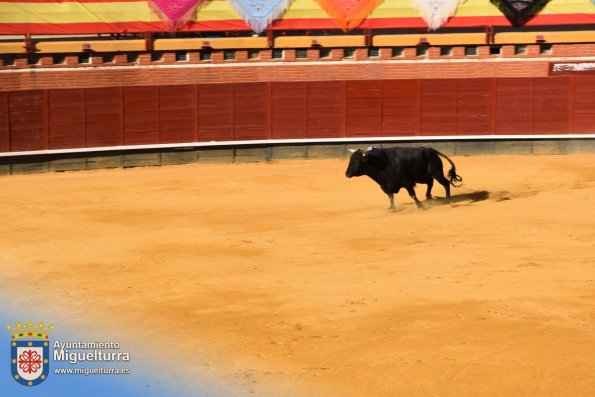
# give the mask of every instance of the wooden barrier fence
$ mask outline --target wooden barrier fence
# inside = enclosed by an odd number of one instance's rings
[[[0,152],[37,151],[102,147],[185,143],[194,142],[334,138],[408,137],[500,135],[595,134],[595,75],[530,78],[486,78],[450,79],[232,83],[165,86],[108,87],[80,89],[55,89],[28,91],[0,92]]]

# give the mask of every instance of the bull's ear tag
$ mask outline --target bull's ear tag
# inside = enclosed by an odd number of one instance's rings
[[[368,147],[367,150],[368,152],[373,150],[375,148],[371,147]]]

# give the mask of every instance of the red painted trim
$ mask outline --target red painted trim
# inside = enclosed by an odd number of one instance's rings
[[[591,24],[595,23],[595,13],[591,14],[555,14],[537,15],[526,23],[525,26],[555,25],[582,24]],[[511,26],[511,22],[503,15],[498,16],[475,17],[458,17],[450,18],[442,27],[446,28],[463,27],[504,26]],[[368,18],[360,26],[360,28],[380,29],[381,28],[427,28],[427,24],[420,18]],[[278,28],[275,23],[274,28]],[[298,20],[291,20],[292,22]]]
[[[146,21],[122,21],[124,22],[104,23],[46,23],[0,24],[0,34],[79,34],[141,32],[168,32],[170,28],[167,22],[159,21],[152,22]],[[556,25],[568,25],[593,24],[595,20],[595,13],[593,14],[568,14],[538,15],[527,22],[525,26]],[[301,30],[316,29],[339,29],[334,20],[326,19],[284,19],[275,21],[268,29],[273,30],[288,30],[297,29]],[[244,31],[251,30],[243,20],[235,20],[205,21],[193,21],[184,26],[180,31],[225,31],[229,30]],[[371,18],[364,21],[360,27],[368,29],[397,28],[427,28],[426,23],[420,18]],[[458,17],[452,18],[442,26],[446,28],[465,27],[498,26],[511,26],[510,20],[503,16],[490,16],[486,17]]]
[[[0,24],[0,34],[20,35],[25,34],[86,34],[109,33],[128,33],[151,32],[169,32],[171,30],[167,22],[156,21],[154,22],[132,21],[130,22],[104,23],[51,23],[35,24],[31,23],[15,24]],[[225,21],[220,21],[194,22],[179,31],[224,31],[228,30],[245,31],[251,30],[245,22],[241,20],[229,20]]]

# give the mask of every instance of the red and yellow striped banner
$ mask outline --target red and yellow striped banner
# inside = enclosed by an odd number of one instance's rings
[[[170,23],[154,13],[146,0],[78,0],[74,1],[36,0],[0,0],[0,34],[73,34],[141,32],[166,32],[171,30]],[[412,6],[411,0],[394,0],[381,2],[371,10],[363,8],[330,16],[327,8],[320,5],[328,0],[294,0],[282,15],[271,24],[267,29],[336,29],[342,27],[336,21],[337,15],[353,20],[345,23],[348,28],[356,27],[354,21],[362,28],[428,28],[418,10]],[[184,31],[205,31],[252,30],[225,0],[207,0],[190,16],[190,20],[179,30]],[[525,25],[536,25],[595,24],[595,8],[590,0],[551,0]],[[448,27],[511,26],[510,22],[494,4],[487,0],[468,0],[459,6],[456,12],[443,26]]]

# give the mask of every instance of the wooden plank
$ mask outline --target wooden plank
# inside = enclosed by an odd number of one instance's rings
[[[235,140],[254,139],[267,139],[268,133],[269,103],[268,105],[268,83],[244,83],[242,84],[234,84],[233,91],[233,128]]]
[[[307,154],[308,158],[313,159],[336,158],[340,158],[345,157],[346,150],[346,146],[344,144],[326,145],[320,144],[318,145],[309,145],[307,150]]]
[[[74,125],[72,126],[67,125],[63,126],[49,126],[49,148],[52,149],[78,148],[85,147],[85,135],[83,125]]]
[[[198,87],[197,85],[193,85],[193,96],[192,100],[193,108],[193,141],[198,141],[199,122],[198,111],[199,102],[198,93]]]
[[[159,138],[159,104],[158,99],[159,92],[158,87],[125,87],[123,90],[124,112],[123,117],[123,134],[124,144],[153,144],[160,143]]]
[[[168,152],[161,153],[161,165],[168,165],[185,164],[195,162],[198,160],[197,150],[192,149],[186,150],[179,150]]]
[[[194,85],[180,85],[178,86],[159,86],[159,139],[161,143],[190,142],[194,140],[195,111],[194,94]]]
[[[86,169],[86,159],[83,157],[78,157],[73,157],[50,160],[49,163],[49,170],[52,171],[62,172],[63,171],[69,171],[82,170]]]
[[[270,152],[270,148],[266,147],[258,147],[254,148],[239,148],[235,149],[234,154],[234,162],[258,162],[265,161],[269,160],[271,156]]]
[[[423,135],[439,135],[452,134],[456,129],[457,91],[457,81],[453,79],[449,80],[431,80],[421,80],[421,129],[420,133]]]
[[[69,108],[74,107],[78,107],[82,106],[84,98],[84,90],[80,89],[53,89],[48,91],[49,107],[52,108],[59,108],[64,107]]]
[[[86,169],[116,168],[122,167],[123,155],[115,155],[111,154],[109,155],[91,156],[86,158]]]
[[[38,173],[47,172],[49,169],[49,165],[48,161],[41,157],[36,156],[29,157],[15,160],[11,165],[11,174],[23,174]]]
[[[573,76],[574,82],[574,90],[573,107],[572,111],[573,115],[573,127],[572,131],[576,133],[595,133],[595,76]]]
[[[533,79],[533,94],[534,92],[533,107],[532,132],[535,134],[559,134],[568,133],[569,129],[569,120],[568,116],[569,110],[570,85],[569,81],[570,77],[556,77],[554,78],[537,78]]]
[[[93,134],[88,132],[87,135],[87,144],[86,142],[87,147],[97,147],[118,146],[119,144],[119,138],[113,134]]]
[[[123,107],[121,89],[116,87],[108,88],[94,88],[85,90],[85,121],[86,147],[92,147],[118,145],[122,143],[121,138],[123,134],[123,116],[122,111]]]
[[[13,151],[34,150],[42,150],[46,148],[45,119],[46,114],[45,103],[45,96],[44,91],[39,90],[37,91],[22,91],[12,92],[8,94],[8,107],[10,147]]]
[[[233,84],[206,84],[197,86],[198,90],[198,141],[224,141],[233,139]]]
[[[230,126],[230,128],[220,128],[212,129],[202,128],[200,129],[198,141],[204,142],[213,141],[229,141],[233,140],[233,130]]]
[[[40,90],[34,91],[18,91],[9,93],[9,113],[19,114],[18,113],[31,111],[33,109],[37,110],[39,109],[43,109],[45,98],[44,91]]]
[[[85,117],[84,90],[80,89],[54,89],[48,91],[48,116],[47,120],[48,144],[48,149],[55,149],[85,147]]]
[[[419,97],[418,82],[415,80],[386,80],[382,82],[382,104],[381,111],[382,115],[381,128],[381,132],[382,136],[406,136],[415,135],[418,128],[418,111]]]
[[[233,132],[235,140],[258,140],[267,139],[268,129],[266,126],[259,128],[252,128],[244,127],[240,128],[235,126]]]
[[[124,154],[122,163],[125,168],[133,167],[156,166],[161,165],[161,158],[159,153],[134,153],[132,154]]]
[[[212,163],[228,163],[234,161],[234,149],[205,149],[197,151],[197,153],[199,162]]]
[[[491,133],[492,107],[492,79],[459,79],[457,89],[456,126],[456,133],[460,135],[482,135]]]
[[[173,114],[172,111],[162,111],[161,116],[159,121],[160,125],[160,142],[163,143],[186,142],[190,142],[194,140],[194,114],[193,116],[194,109],[190,110],[185,110],[184,112],[176,111]]]
[[[152,133],[144,132],[127,132],[124,138],[124,145],[128,145],[153,144],[158,143],[158,132],[150,132]]]
[[[10,165],[4,161],[1,161],[0,159],[0,176],[10,175],[11,172]]]
[[[307,158],[307,145],[293,145],[291,146],[273,146],[271,152],[271,160],[284,159],[303,159]]]
[[[496,97],[495,119],[494,134],[512,134],[523,133],[528,134],[531,130],[531,122],[533,102],[532,80],[529,78],[502,78],[497,80],[495,93]]]
[[[345,92],[345,84],[341,81],[331,81],[329,82],[308,82],[307,85],[307,137],[312,138],[327,138],[340,137],[344,136]]]
[[[495,150],[495,141],[468,141],[470,142],[462,141],[457,141],[455,144],[455,154],[460,156],[477,155],[493,154]]]
[[[528,140],[518,140],[514,141],[502,140],[495,140],[494,143],[494,154],[531,154],[532,150],[532,142]]]
[[[8,93],[4,92],[0,92],[0,152],[8,152],[10,149],[9,122],[8,99]]]
[[[568,154],[569,140],[561,140],[555,139],[553,140],[538,140],[532,141],[532,147],[531,154],[542,155]]]
[[[199,112],[200,116],[200,130],[228,129],[232,129],[233,125],[233,114],[231,109],[215,109],[210,112],[204,111],[202,108]]]

